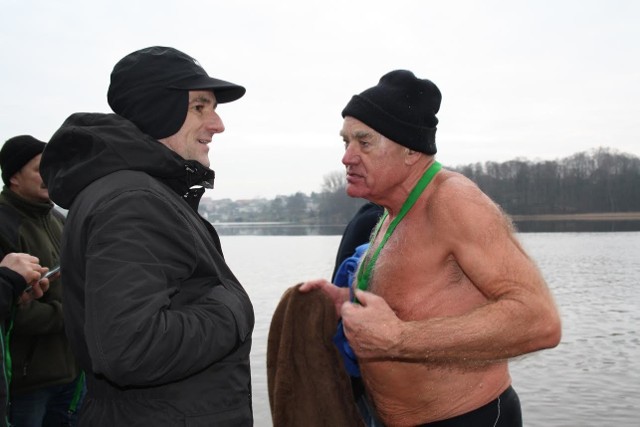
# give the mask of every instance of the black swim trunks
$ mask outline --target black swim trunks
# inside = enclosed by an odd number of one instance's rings
[[[510,385],[498,398],[479,408],[470,412],[448,419],[430,423],[424,424],[418,427],[522,427],[522,420],[520,402],[517,393]]]

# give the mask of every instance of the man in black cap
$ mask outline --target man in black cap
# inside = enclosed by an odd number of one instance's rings
[[[14,324],[10,329],[10,351],[12,372],[10,387],[11,408],[10,419],[13,425],[24,426],[73,423],[74,419],[68,412],[75,392],[81,399],[83,383],[77,362],[71,351],[64,329],[61,280],[52,280],[50,289],[43,297],[15,311],[10,320]],[[4,186],[0,198],[0,257],[13,252],[30,254],[38,258],[41,265],[51,269],[60,263],[60,247],[64,218],[55,208],[50,200],[47,188],[43,183],[39,170],[42,153],[47,144],[29,135],[20,135],[7,140],[0,151],[0,164]]]
[[[349,291],[322,280],[309,281],[302,286],[302,291],[320,288],[333,298],[343,322],[345,335],[356,357],[367,395],[360,404],[373,409],[366,419],[368,425],[384,425],[475,426],[522,426],[519,400],[511,385],[507,359],[526,353],[556,346],[560,339],[561,330],[558,310],[541,274],[516,239],[511,222],[481,190],[462,175],[443,169],[435,159],[436,150],[435,137],[441,92],[430,80],[417,78],[411,71],[397,70],[384,75],[377,85],[352,98],[342,112],[344,121],[341,133],[346,147],[342,162],[346,166],[347,194],[365,198],[384,207],[385,211],[356,275],[354,299],[349,301]]]
[[[87,377],[87,402],[80,414],[80,426],[173,426],[180,425],[253,426],[249,354],[255,313],[248,296],[224,260],[219,238],[213,227],[196,211],[205,187],[212,188],[214,173],[209,167],[208,144],[225,129],[217,110],[219,104],[238,100],[246,91],[241,86],[210,77],[195,59],[173,48],[156,46],[135,51],[117,62],[112,72],[107,101],[116,114],[77,113],[70,116],[52,138],[43,156],[41,170],[54,202],[69,210],[63,241],[61,266],[65,279],[65,322],[69,339]]]

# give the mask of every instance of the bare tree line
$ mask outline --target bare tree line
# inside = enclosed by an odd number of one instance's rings
[[[640,158],[629,154],[619,153],[603,147],[590,152],[581,152],[560,160],[535,162],[518,159],[502,163],[491,162],[472,164],[455,169],[472,180],[510,215],[561,214],[619,212],[629,212],[640,211]]]
[[[604,148],[600,148],[589,152],[581,152],[559,160],[534,161],[523,159],[517,159],[505,162],[485,162],[447,168],[459,172],[472,180],[510,215],[535,215],[640,212],[640,157]],[[345,191],[346,185],[344,171],[335,171],[324,176],[321,191],[308,195],[301,192],[287,196],[279,196],[270,200],[211,202],[203,206],[203,210],[210,221],[259,222],[285,222],[302,224],[345,225],[365,200],[349,198]]]

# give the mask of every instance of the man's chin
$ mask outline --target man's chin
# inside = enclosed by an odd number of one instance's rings
[[[355,198],[365,198],[366,193],[367,194],[366,190],[360,187],[356,186],[352,184],[347,184],[346,190],[346,194],[350,197]]]
[[[39,194],[39,198],[41,202],[46,203],[51,201],[50,198],[48,191],[49,190],[43,189],[45,190],[41,190]]]
[[[207,158],[203,158],[197,159],[195,160],[197,161],[204,166],[208,168],[210,168],[210,161],[207,156]]]

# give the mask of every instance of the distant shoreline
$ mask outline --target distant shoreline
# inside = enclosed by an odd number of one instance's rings
[[[626,232],[630,231],[635,232],[640,231],[640,212],[611,212],[605,213],[546,214],[528,215],[510,215],[511,220],[518,232],[522,233],[539,232],[609,232],[613,231]],[[221,222],[211,224],[223,235],[340,235],[344,232],[345,224],[315,224],[284,222]]]
[[[610,212],[608,213],[590,213],[568,214],[549,214],[527,215],[511,215],[511,219],[516,222],[527,221],[640,221],[640,212]]]
[[[587,213],[565,214],[545,214],[523,215],[509,215],[514,222],[535,221],[640,221],[640,212],[610,212],[608,213]],[[343,227],[347,224],[326,224],[298,223],[286,221],[279,222],[277,221],[255,221],[251,222],[216,222],[212,223],[214,226],[224,228],[230,227],[237,228],[270,228],[287,227],[291,228],[318,227]]]

